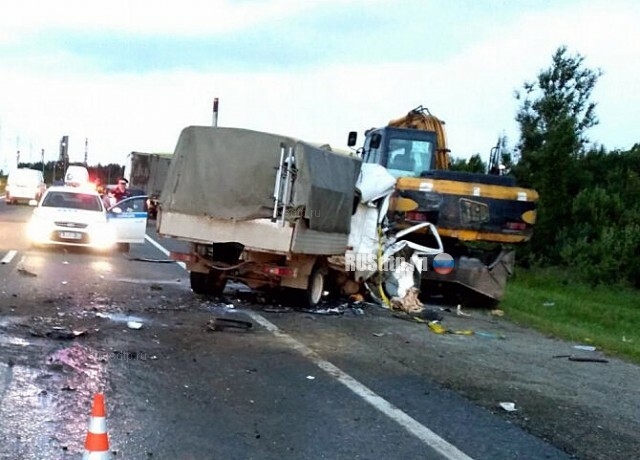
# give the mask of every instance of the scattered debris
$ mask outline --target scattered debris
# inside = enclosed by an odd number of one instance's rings
[[[508,412],[513,412],[517,411],[515,404],[516,403],[510,402],[500,402],[499,405],[502,409]]]
[[[499,339],[503,340],[507,338],[504,335],[491,332],[475,332],[475,335],[477,335],[481,337],[495,339]]]
[[[574,356],[569,356],[568,361],[585,362],[604,363],[608,363],[609,361],[605,359],[601,358],[580,357]]]
[[[625,335],[623,335],[622,338],[622,342],[625,343],[630,343],[634,341],[631,339],[627,339]]]
[[[18,268],[17,270],[20,275],[31,277],[37,277],[37,274],[34,273],[27,270],[23,268]]]
[[[62,281],[61,284],[64,285],[68,284],[68,282],[66,281]]]
[[[581,345],[574,345],[573,348],[576,349],[584,351],[592,351],[590,352],[596,351],[596,347],[595,346]]]
[[[333,315],[335,316],[344,314],[344,310],[338,307],[331,307],[333,308],[313,309],[306,309],[302,310],[303,312],[320,315]]]
[[[416,287],[411,287],[403,298],[393,297],[391,300],[391,309],[403,311],[410,314],[415,314],[422,313],[424,309],[424,305],[418,298],[420,292]]]
[[[306,378],[309,380],[314,380],[315,378],[314,376],[308,375]]]
[[[143,323],[136,321],[128,321],[127,323],[127,327],[130,329],[138,330],[142,328],[143,327]]]
[[[498,309],[494,309],[489,312],[491,316],[502,317],[506,314],[505,313],[503,310]]]
[[[573,355],[554,355],[553,357],[554,359],[561,358],[567,358],[569,361],[582,362],[608,363],[609,361],[603,358],[581,357]]]
[[[137,261],[155,263],[175,263],[175,261],[170,259],[156,259],[141,257],[136,257],[134,258],[130,258],[127,260],[132,261]]]
[[[226,308],[229,309],[235,309],[235,308],[234,304],[229,303],[229,304],[226,305]]]
[[[362,294],[358,293],[350,296],[350,300],[354,301],[355,302],[360,302],[364,301],[364,298]]]
[[[67,261],[63,261],[62,264],[65,265],[69,265],[69,262]]]
[[[289,307],[279,307],[281,306],[275,307],[271,306],[263,309],[264,312],[271,313],[287,313],[293,311],[293,309]]]
[[[428,323],[429,330],[430,328],[434,333],[438,334],[442,334],[446,333],[446,329],[438,322],[436,321],[432,321]]]
[[[456,310],[456,314],[459,316],[471,317],[471,314],[466,313],[462,311],[462,306],[459,304],[458,303]]]
[[[468,336],[474,335],[474,331],[470,330],[448,330],[447,332],[451,334],[457,335],[461,335]]]
[[[206,331],[221,331],[227,329],[249,330],[254,326],[251,322],[233,319],[223,318],[217,317],[213,317],[207,322],[206,327]]]
[[[162,286],[161,286],[157,284],[151,284],[150,286],[150,290],[157,291],[163,290]]]
[[[381,337],[385,336],[385,333],[379,332],[375,332],[371,334],[376,337]]]
[[[551,301],[547,301],[542,304],[545,307],[551,307],[555,306],[555,302]]]
[[[443,316],[433,310],[425,309],[420,317],[428,321],[442,321],[443,317]]]
[[[58,326],[54,326],[48,331],[43,331],[39,329],[34,328],[30,330],[30,335],[34,337],[48,338],[56,340],[71,340],[83,335],[87,334],[87,329],[77,330],[72,330],[64,327]]]

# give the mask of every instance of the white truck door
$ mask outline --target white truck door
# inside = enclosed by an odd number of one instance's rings
[[[110,225],[114,226],[118,243],[144,243],[146,231],[147,219],[147,211],[146,206],[147,196],[137,196],[124,199],[108,210],[108,217]]]

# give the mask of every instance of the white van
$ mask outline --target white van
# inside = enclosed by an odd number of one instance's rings
[[[24,168],[20,168],[15,170],[9,174],[5,191],[6,195],[5,200],[7,204],[13,204],[22,201],[27,203],[33,200],[39,201],[46,189],[42,171]]]
[[[86,167],[82,166],[73,166],[69,166],[65,174],[65,180],[64,178],[65,185],[72,186],[85,186],[89,184],[89,173]]]

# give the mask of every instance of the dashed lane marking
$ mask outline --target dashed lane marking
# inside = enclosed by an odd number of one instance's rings
[[[311,361],[317,366],[345,386],[351,391],[379,411],[394,421],[425,444],[437,452],[447,460],[473,460],[469,456],[445,440],[413,418],[337,367],[323,358],[307,346],[282,331],[278,327],[256,312],[248,311],[248,315],[255,321],[282,341]],[[147,235],[144,237],[168,257],[169,252],[153,239]],[[186,269],[184,264],[180,262],[181,268]]]
[[[16,250],[11,250],[0,260],[0,264],[5,265],[5,264],[9,264],[15,256],[16,256],[17,252]]]

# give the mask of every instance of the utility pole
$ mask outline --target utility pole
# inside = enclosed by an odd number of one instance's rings
[[[20,160],[20,138],[21,137],[17,136],[16,143],[17,156],[16,161],[16,169],[19,168]]]
[[[218,123],[218,108],[219,100],[216,96],[213,101],[213,114],[212,125],[213,127],[217,127]]]
[[[88,138],[85,138],[85,144],[84,159],[84,163],[85,167],[88,166]]]
[[[62,164],[63,172],[67,169],[69,157],[68,156],[68,135],[67,137],[66,135],[62,137],[60,144],[60,151],[59,160]]]
[[[43,176],[44,178],[45,168],[45,161],[44,163],[45,150],[43,147],[41,150],[41,154],[42,170]]]

